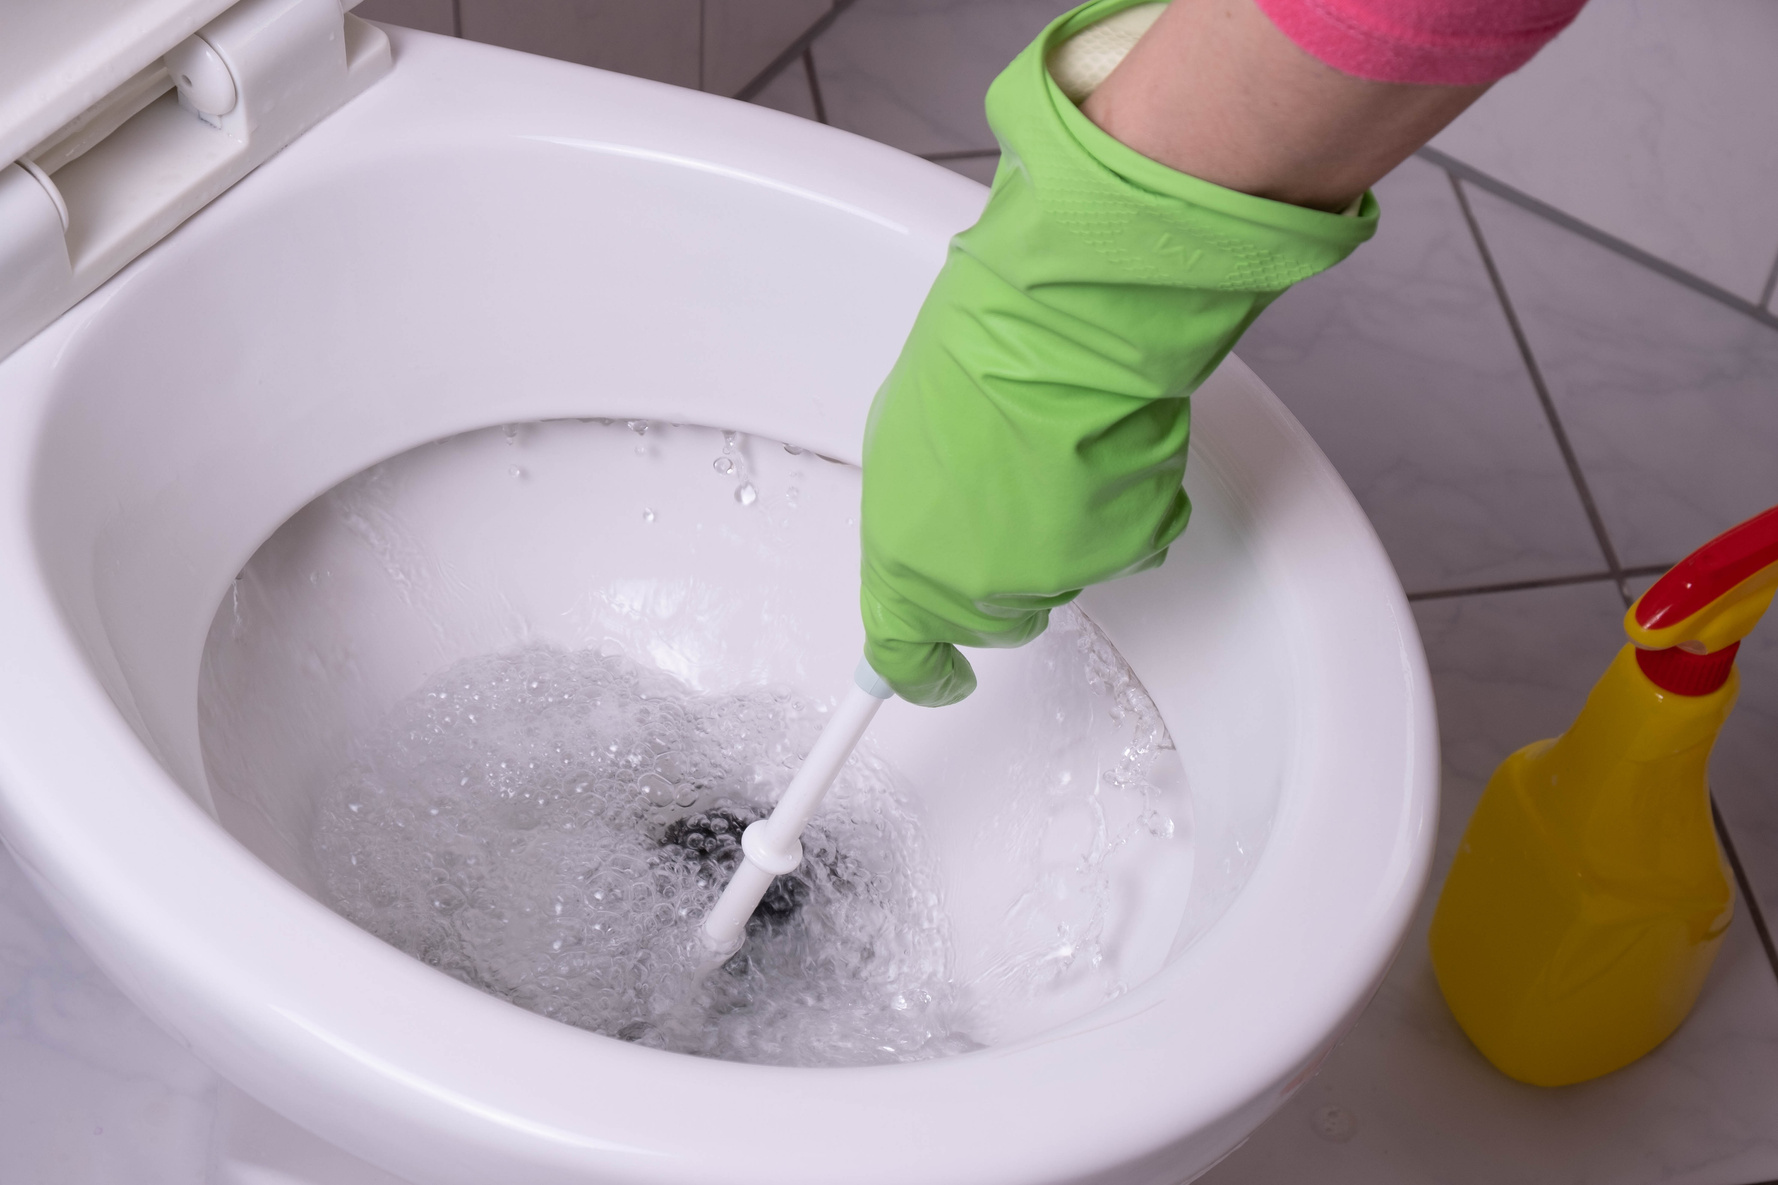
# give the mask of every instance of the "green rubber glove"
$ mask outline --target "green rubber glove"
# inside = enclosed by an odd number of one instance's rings
[[[956,237],[897,362],[873,402],[864,443],[862,605],[868,661],[906,700],[934,706],[962,700],[975,686],[974,671],[954,646],[1018,646],[1042,633],[1050,610],[1071,600],[1084,586],[1159,565],[1190,515],[1182,481],[1190,423],[1189,398],[1259,313],[1288,286],[1338,262],[1374,233],[1378,207],[1368,193],[1354,218],[1243,195],[1181,174],[1135,153],[1097,128],[1057,89],[1045,65],[1050,50],[1075,32],[1140,0],[1095,0],[1053,22],[992,84],[986,109],[1003,154],[980,222]]]

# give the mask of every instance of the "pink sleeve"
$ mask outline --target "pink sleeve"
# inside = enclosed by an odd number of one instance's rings
[[[1491,82],[1520,67],[1575,18],[1585,0],[1256,0],[1262,11],[1303,50],[1343,73],[1385,82],[1448,85],[1471,85]]]

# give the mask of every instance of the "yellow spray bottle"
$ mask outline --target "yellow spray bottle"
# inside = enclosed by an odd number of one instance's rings
[[[1579,1082],[1613,1071],[1648,1053],[1676,1029],[1694,1004],[1732,914],[1729,873],[1713,829],[1705,772],[1711,747],[1738,694],[1734,654],[1778,591],[1778,506],[1717,537],[1672,569],[1631,607],[1624,620],[1630,640],[1595,686],[1575,723],[1561,737],[1532,744],[1508,757],[1493,775],[1469,823],[1440,898],[1429,935],[1433,965],[1445,999],[1469,1038],[1496,1067],[1517,1080],[1548,1087]]]

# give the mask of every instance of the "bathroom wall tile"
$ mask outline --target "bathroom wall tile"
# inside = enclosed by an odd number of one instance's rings
[[[214,1074],[162,1032],[119,993],[74,942],[5,850],[0,848],[0,1181],[14,1185],[197,1185],[204,1180],[216,1080]]]
[[[1435,147],[1645,250],[1757,303],[1778,245],[1778,154],[1769,150],[1772,128],[1778,125],[1778,88],[1771,85],[1778,48],[1778,7],[1767,0],[1731,0],[1678,4],[1665,0],[1592,0],[1576,22],[1525,69],[1503,81],[1434,141]]]
[[[1613,585],[1603,583],[1427,601],[1415,605],[1437,693],[1444,764],[1442,812],[1433,878],[1403,949],[1374,1001],[1319,1074],[1227,1161],[1200,1180],[1206,1185],[1269,1185],[1289,1181],[1351,1185],[1740,1185],[1778,1178],[1778,984],[1742,905],[1695,1012],[1671,1039],[1638,1063],[1593,1082],[1554,1091],[1526,1086],[1499,1075],[1473,1048],[1448,1013],[1431,972],[1425,937],[1437,893],[1474,803],[1499,760],[1526,743],[1564,730],[1620,644],[1622,603]]]
[[[831,9],[833,0],[704,0],[702,89],[730,96],[751,81],[787,47]]]
[[[1778,500],[1778,331],[1505,202],[1470,188],[1471,202],[1610,533],[1626,566],[1671,563],[1714,535]]]
[[[523,0],[459,0],[463,37],[484,42],[694,88],[699,82],[700,0]]]
[[[1341,265],[1288,291],[1255,324],[1235,349],[1306,426],[1353,490],[1377,529],[1409,591],[1445,589],[1604,570],[1604,561],[1447,177],[1433,165],[1411,158],[1376,188],[1383,210],[1378,236]]]
[[[369,20],[446,35],[455,35],[455,21],[453,0],[364,0],[352,11],[358,16]]]
[[[803,62],[793,64],[772,80],[751,102],[812,120],[818,116],[808,75]]]
[[[1074,6],[1067,0],[857,0],[822,37],[815,48],[818,73],[832,124],[917,154],[989,148],[995,144],[982,110],[986,91],[995,76],[1051,19]]]

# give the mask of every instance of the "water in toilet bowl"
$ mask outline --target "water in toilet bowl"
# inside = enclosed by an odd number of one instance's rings
[[[1037,990],[1076,962],[1095,963],[1110,895],[1106,857],[1128,837],[1105,830],[1063,875],[1035,876],[1007,922],[1033,931],[975,983],[958,982],[936,860],[893,769],[866,745],[847,766],[805,835],[803,867],[779,881],[753,918],[743,950],[715,974],[701,978],[697,927],[739,860],[739,830],[768,811],[821,727],[826,708],[780,687],[701,695],[669,674],[622,654],[539,645],[461,661],[400,703],[322,799],[312,842],[331,906],[358,925],[443,972],[543,1015],[611,1036],[685,1053],[774,1064],[832,1065],[927,1059],[981,1047],[970,1028],[986,997]],[[1139,826],[1160,835],[1173,825],[1157,811],[1147,773],[1166,745],[1164,728],[1116,655],[1073,609],[1040,644],[1068,674],[1095,681],[1108,710],[1128,713],[1130,744],[1102,782],[1072,796],[1094,806],[1109,792],[1140,802]],[[1042,776],[1006,786],[1008,809],[1038,823],[1047,805]],[[1043,905],[1073,893],[1077,924],[1057,926]]]
[[[314,841],[332,905],[363,928],[466,983],[566,1023],[641,1043],[700,1055],[783,1064],[847,1064],[918,1059],[968,1049],[949,975],[949,937],[932,858],[916,820],[880,761],[851,761],[804,838],[804,866],[779,882],[754,917],[744,949],[716,974],[700,979],[696,929],[737,862],[739,829],[765,813],[822,723],[818,706],[787,691],[755,688],[708,696],[626,656],[539,646],[459,662],[401,704],[323,801]]]
[[[1164,723],[1118,652],[1078,608],[1059,610],[1048,633],[1023,651],[982,653],[983,689],[962,706],[937,712],[891,703],[804,842],[809,859],[767,901],[739,958],[699,985],[688,943],[735,860],[734,838],[788,783],[854,657],[857,469],[742,433],[617,420],[499,427],[420,447],[349,479],[303,509],[260,548],[222,601],[206,648],[199,708],[207,774],[222,823],[287,878],[361,927],[445,973],[538,1013],[624,1040],[686,1053],[775,1064],[834,1065],[925,1059],[1018,1040],[1087,1011],[1153,974],[1178,947],[1193,877],[1191,802]]]

